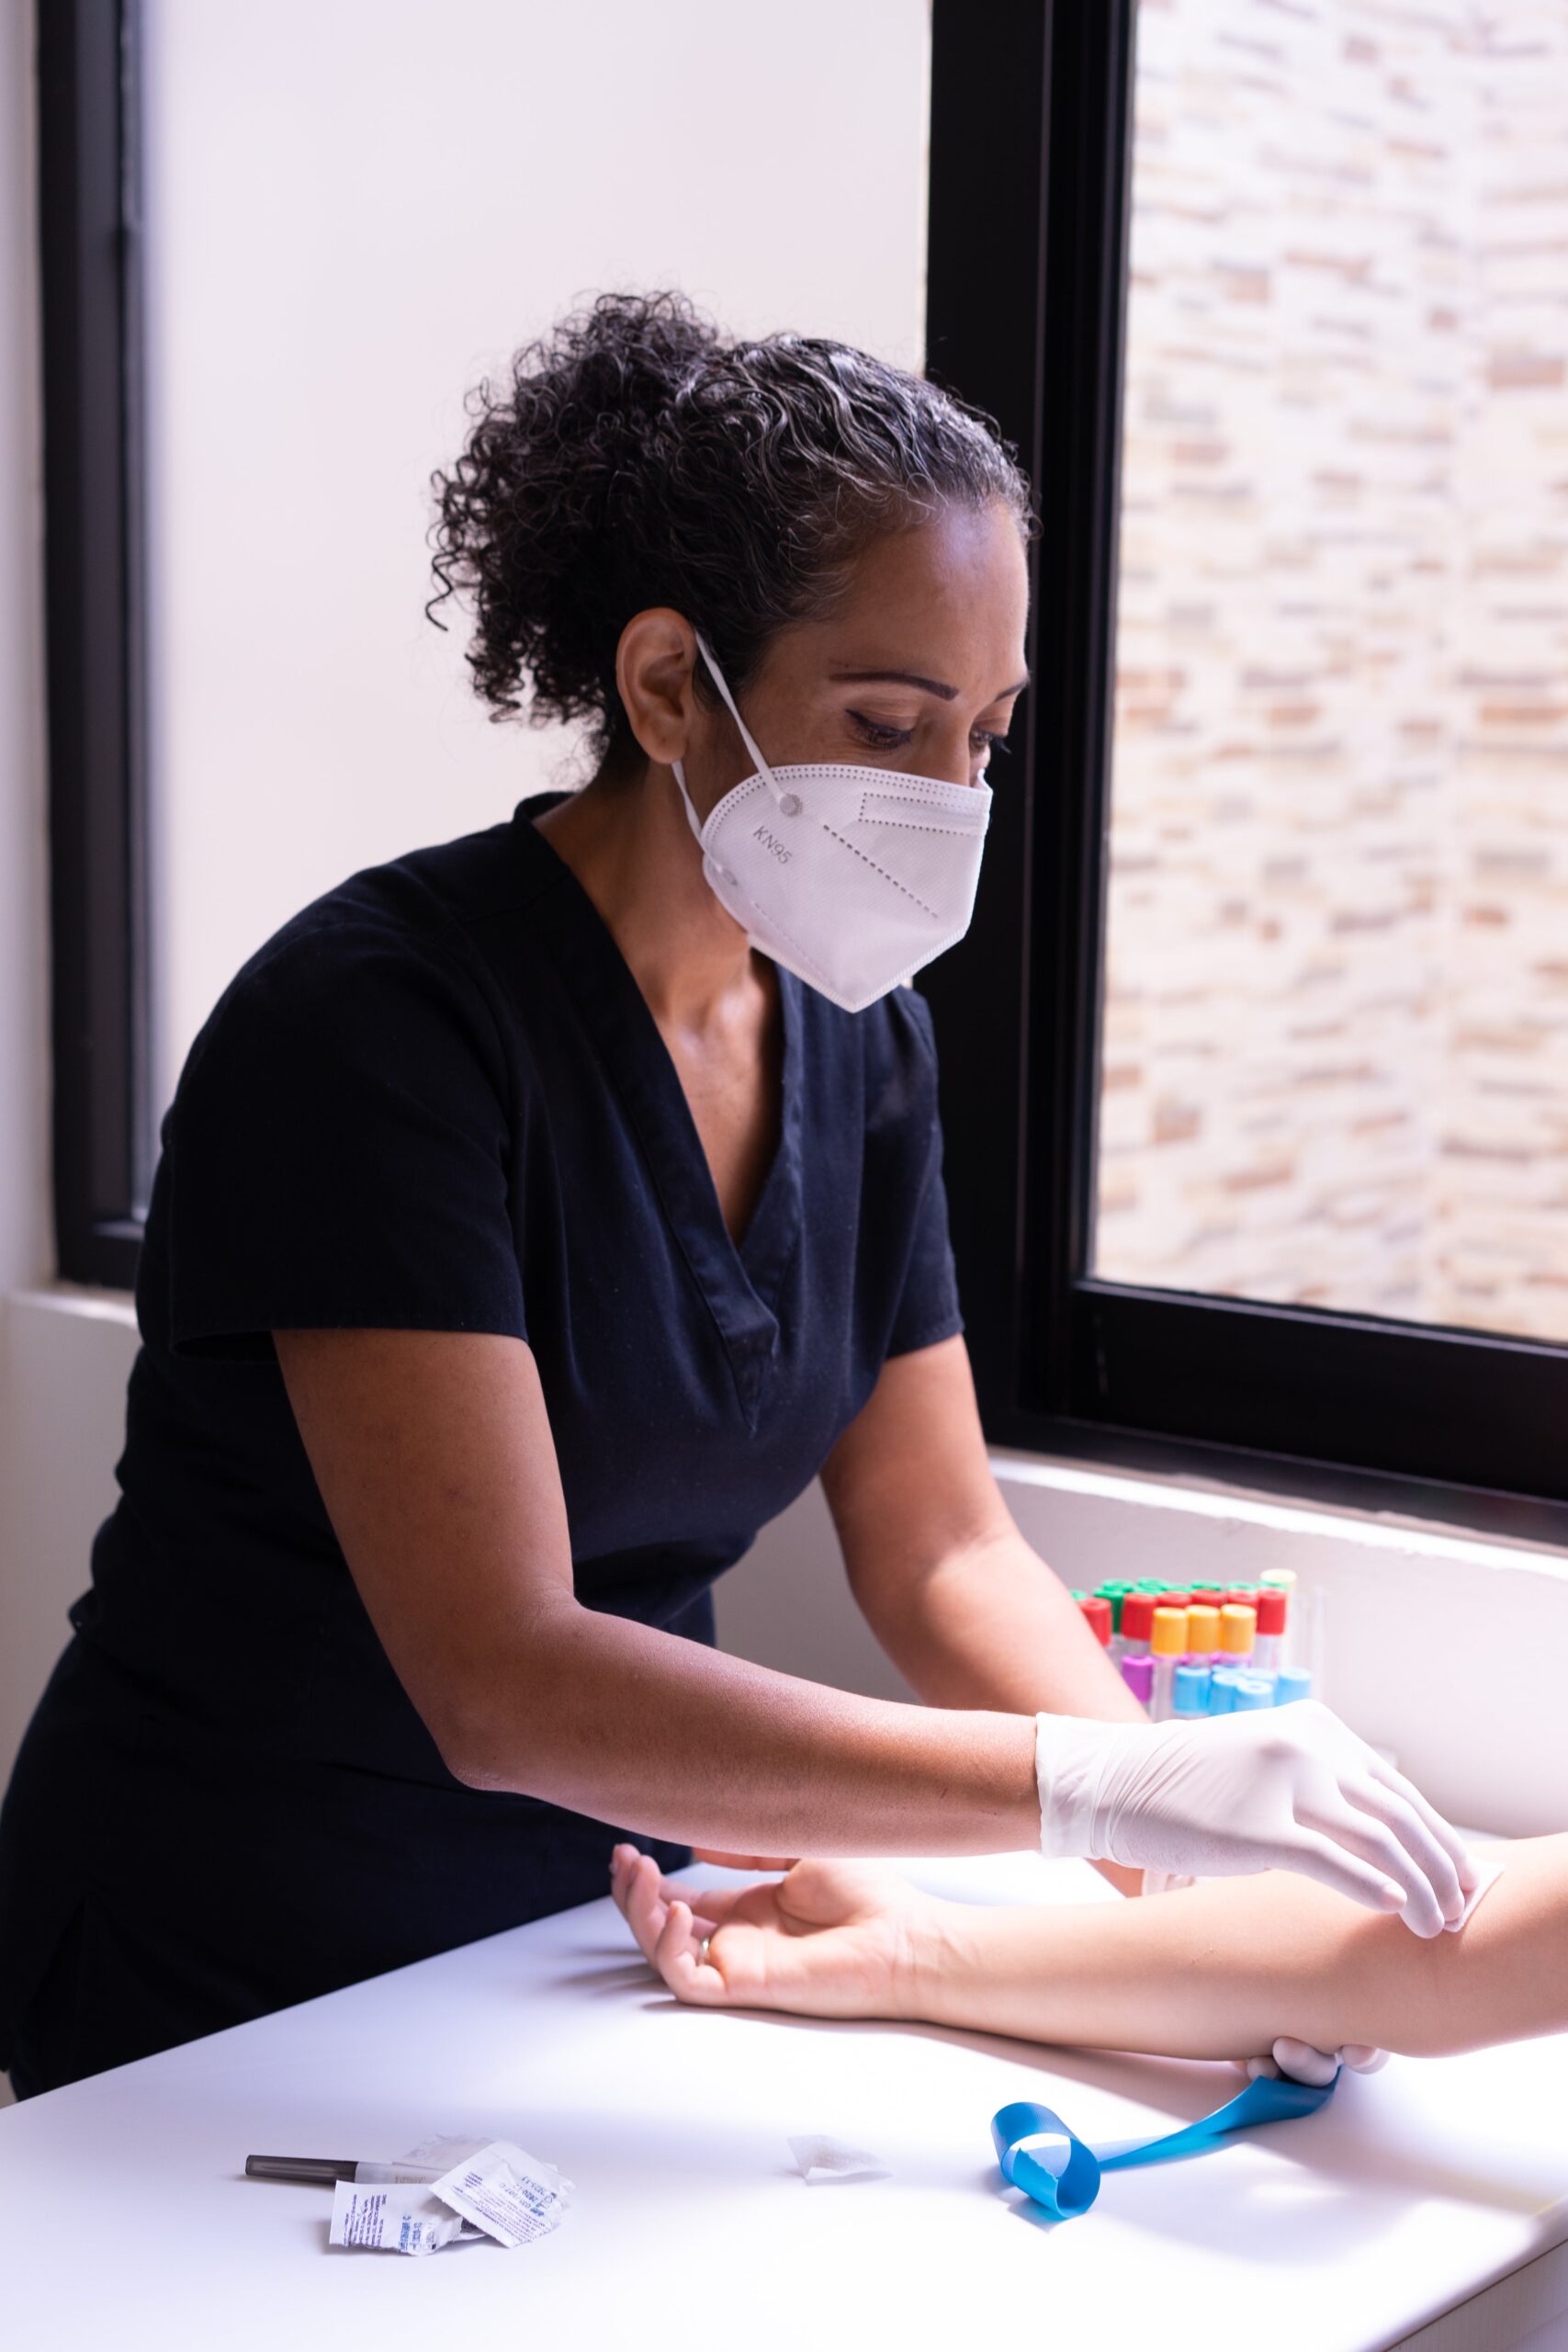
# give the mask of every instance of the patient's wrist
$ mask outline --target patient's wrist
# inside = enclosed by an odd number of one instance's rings
[[[906,1956],[898,1984],[900,2015],[910,2020],[957,2026],[975,2024],[978,1975],[973,1929],[983,1907],[951,1902],[931,1897],[905,1919]]]

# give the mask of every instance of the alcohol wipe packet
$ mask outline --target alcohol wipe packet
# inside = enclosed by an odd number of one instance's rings
[[[366,2184],[342,2178],[335,2184],[328,2245],[363,2250],[385,2250],[423,2257],[466,2233],[463,2218],[438,2202],[422,2184]]]
[[[457,2163],[431,2185],[429,2194],[502,2245],[513,2248],[548,2233],[558,2225],[570,2197],[572,2183],[563,2179],[557,2167],[535,2157],[511,2142],[494,2141]]]

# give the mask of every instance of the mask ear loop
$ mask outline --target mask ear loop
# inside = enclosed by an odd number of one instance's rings
[[[776,801],[782,805],[790,796],[782,791],[772,771],[742,718],[729,688],[709,647],[700,632],[694,631],[697,646],[724,702],[735,722],[746,749],[758,773],[765,779]]]

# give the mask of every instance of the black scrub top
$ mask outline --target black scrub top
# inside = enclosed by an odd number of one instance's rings
[[[130,1378],[118,1507],[99,1532],[72,1641],[28,1733],[0,1820],[0,2057],[41,2087],[601,1894],[616,1829],[522,1795],[472,1791],[454,1780],[392,1669],[354,1587],[298,1434],[269,1334],[276,1328],[439,1329],[513,1335],[535,1351],[564,1487],[577,1597],[585,1605],[711,1644],[711,1584],[813,1477],[891,1357],[960,1330],[942,1183],[930,1014],[907,988],[852,1016],[781,969],[783,1125],[774,1160],[742,1243],[731,1240],[672,1061],[611,932],[532,820],[560,796],[542,796],[496,827],[361,872],[295,916],[238,972],[194,1044],[165,1120],[135,1295],[142,1343]]]

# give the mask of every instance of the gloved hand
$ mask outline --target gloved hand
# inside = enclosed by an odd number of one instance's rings
[[[1400,1911],[1414,1933],[1430,1939],[1461,1916],[1479,1876],[1457,1834],[1408,1781],[1319,1702],[1303,1700],[1288,1707],[1184,1722],[1111,1724],[1043,1714],[1037,1716],[1036,1766],[1045,1856],[1074,1855],[1172,1872],[1226,1877],[1280,1867],[1305,1874],[1376,1911]]]

